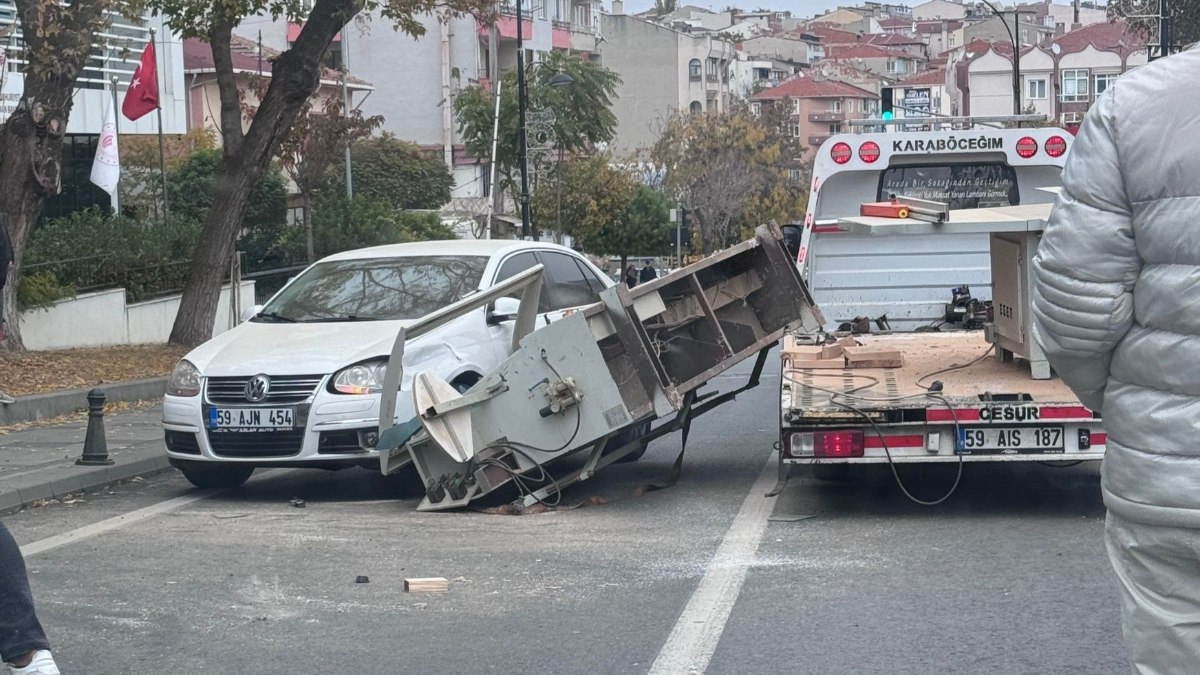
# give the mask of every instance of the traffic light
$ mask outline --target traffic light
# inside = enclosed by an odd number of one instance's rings
[[[886,121],[894,120],[894,90],[891,88],[881,88],[881,118]]]

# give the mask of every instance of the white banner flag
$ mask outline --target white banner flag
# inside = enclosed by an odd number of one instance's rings
[[[101,134],[90,177],[90,181],[114,197],[119,182],[120,170],[116,122],[114,118],[114,111],[110,103],[106,108],[103,116]]]

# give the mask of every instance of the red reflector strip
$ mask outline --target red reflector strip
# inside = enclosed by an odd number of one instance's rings
[[[885,440],[888,449],[905,448],[924,448],[925,444],[925,437],[922,435],[913,435],[885,436],[881,438],[875,435],[868,435],[864,440],[864,447],[869,448],[883,449]]]
[[[980,410],[972,408],[964,409],[954,409],[953,415],[949,409],[941,408],[934,408],[926,410],[926,420],[932,422],[953,422],[980,421]]]
[[[1077,418],[1092,419],[1093,415],[1091,410],[1081,407],[1041,407],[1039,413],[1039,417],[1044,420],[1049,419],[1072,419]]]
[[[1107,433],[1092,433],[1090,437],[1091,446],[1106,445],[1107,439]]]
[[[838,226],[836,225],[817,225],[812,228],[812,233],[835,233],[844,231]]]

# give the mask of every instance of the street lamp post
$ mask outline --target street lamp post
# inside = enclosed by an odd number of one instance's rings
[[[1014,115],[1021,115],[1023,111],[1021,98],[1020,53],[1020,46],[1018,38],[1020,34],[1019,17],[1019,11],[1014,8],[1012,12],[1014,18],[1013,29],[1010,28],[1003,15],[1005,12],[995,7],[990,0],[980,0],[996,14],[1005,28],[1010,38],[1010,42],[1013,48],[1013,69],[1012,82],[1014,106]]]

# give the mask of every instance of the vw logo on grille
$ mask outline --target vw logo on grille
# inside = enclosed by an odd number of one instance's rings
[[[244,390],[244,395],[247,401],[255,403],[263,401],[268,395],[270,388],[270,380],[268,376],[259,374],[249,379],[246,384]]]

